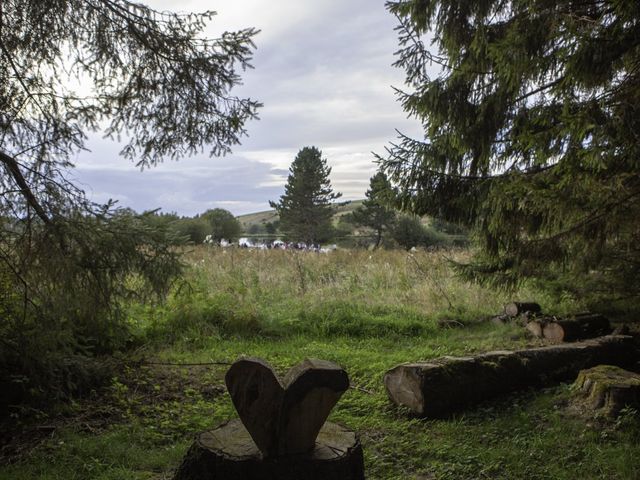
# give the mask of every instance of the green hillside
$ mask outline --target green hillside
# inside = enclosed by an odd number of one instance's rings
[[[269,210],[260,212],[252,213],[239,216],[237,218],[245,229],[249,228],[252,225],[259,225],[278,220],[279,218],[275,210]],[[363,200],[357,200],[351,201],[342,202],[336,207],[336,211],[333,217],[337,220],[340,217],[351,212],[355,209],[362,205]]]

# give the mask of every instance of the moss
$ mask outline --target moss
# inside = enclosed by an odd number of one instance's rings
[[[595,410],[600,414],[607,417],[616,417],[625,406],[635,407],[640,405],[640,375],[611,365],[601,365],[590,369],[581,371],[574,385],[574,395],[577,403],[590,410]]]

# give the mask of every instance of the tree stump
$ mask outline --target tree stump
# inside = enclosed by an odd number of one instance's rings
[[[580,406],[608,418],[615,418],[626,405],[635,408],[640,408],[640,375],[612,365],[600,365],[593,368],[581,371],[574,385],[574,402]]]
[[[268,457],[263,456],[239,418],[225,423],[213,430],[199,434],[175,475],[174,480],[323,480],[327,479],[344,480],[364,480],[363,451],[357,434],[331,422],[326,422],[319,433],[313,451],[304,454]]]

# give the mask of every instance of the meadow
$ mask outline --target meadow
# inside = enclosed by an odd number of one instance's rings
[[[567,406],[571,386],[563,385],[541,391],[526,391],[482,405],[443,420],[416,419],[388,402],[382,382],[384,372],[398,363],[438,357],[541,345],[516,325],[497,325],[488,321],[510,299],[536,299],[547,312],[562,314],[584,308],[571,297],[558,302],[526,285],[516,292],[498,292],[458,280],[450,261],[466,261],[470,252],[461,250],[427,252],[340,250],[327,254],[285,251],[261,251],[196,247],[186,255],[187,274],[163,304],[130,304],[131,352],[117,359],[119,373],[106,388],[57,408],[53,413],[40,412],[3,455],[0,479],[169,479],[196,434],[236,415],[224,387],[224,374],[229,364],[242,355],[263,357],[282,373],[308,356],[335,361],[347,370],[352,384],[329,418],[358,432],[363,443],[367,479],[640,479],[640,467],[634,460],[640,453],[638,412],[628,411],[614,423],[580,417]]]

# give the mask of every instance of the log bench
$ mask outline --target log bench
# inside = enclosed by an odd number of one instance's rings
[[[401,364],[389,370],[384,376],[384,384],[390,400],[397,405],[407,407],[413,415],[425,417],[445,417],[456,411],[506,393],[525,388],[543,386],[565,381],[573,381],[581,370],[605,363],[625,367],[632,365],[638,360],[638,349],[632,337],[612,335],[577,343],[563,344],[531,349],[489,352],[471,357],[445,357],[429,361]]]

